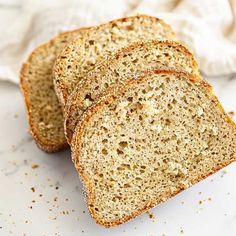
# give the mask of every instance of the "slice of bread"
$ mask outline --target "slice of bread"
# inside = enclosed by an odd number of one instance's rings
[[[87,195],[87,202],[90,213],[97,223],[107,227],[115,226],[128,221],[203,179],[225,166],[236,160],[236,125],[224,111],[214,94],[211,87],[206,82],[186,73],[159,70],[146,73],[141,77],[118,84],[116,88],[111,89],[83,114],[82,118],[75,131],[72,142],[72,152],[73,160],[83,182]]]
[[[170,26],[161,20],[150,16],[141,15],[137,16],[133,16],[115,20],[92,28],[85,33],[82,38],[76,40],[67,46],[62,52],[55,63],[54,72],[55,77],[54,80],[55,89],[59,99],[63,105],[65,105],[68,97],[79,81],[85,77],[88,72],[93,69],[97,61],[99,61],[102,56],[103,58],[121,48],[134,41],[152,39],[175,39],[175,35]]]
[[[68,145],[64,136],[63,121],[63,115],[61,107],[54,90],[52,69],[56,58],[66,43],[76,37],[79,37],[84,29],[62,33],[60,34],[49,42],[35,49],[23,65],[20,74],[20,83],[25,100],[31,133],[37,144],[40,148],[48,152],[55,152],[63,149]]]
[[[183,46],[175,42],[151,40],[152,41],[137,42],[132,44],[126,48],[124,48],[97,65],[92,72],[82,79],[70,96],[65,107],[65,124],[64,128],[68,142],[70,143],[75,128],[82,113],[95,101],[99,95],[110,86],[118,82],[128,80],[133,78],[144,71],[151,70],[163,67],[171,68],[176,70],[180,70],[192,73],[196,75],[200,78],[197,63],[192,54]]]

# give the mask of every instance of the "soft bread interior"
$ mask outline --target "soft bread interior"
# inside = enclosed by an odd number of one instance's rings
[[[228,164],[236,159],[236,127],[220,106],[209,85],[202,81],[196,80],[192,76],[181,73],[160,71],[154,73],[148,73],[143,77],[126,83],[108,93],[95,105],[85,112],[81,121],[77,127],[72,143],[73,159],[86,188],[88,205],[91,215],[95,218],[96,222],[107,227],[120,224],[138,215],[195,183]]]
[[[123,81],[136,77],[144,71],[147,70],[152,70],[156,68],[170,68],[191,73],[200,77],[196,61],[191,53],[184,46],[174,42],[153,40],[134,43],[127,47],[122,49],[112,56],[105,60],[101,63],[79,83],[69,99],[65,109],[65,131],[68,142],[70,144],[75,127],[78,122],[79,118],[83,113],[93,102],[97,100],[100,94],[105,91],[108,87],[117,83]]]
[[[82,38],[76,40],[65,48],[57,60],[54,67],[55,77],[55,89],[62,104],[65,105],[68,97],[75,88],[78,82],[85,77],[88,71],[92,70],[97,62],[102,58],[106,58],[107,55],[112,54],[117,50],[127,45],[132,42],[150,39],[166,39],[175,40],[175,35],[170,26],[161,20],[150,16],[140,15],[138,16],[133,16],[115,20],[99,26],[91,28],[90,30],[86,31]]]
[[[35,49],[24,64],[23,64],[20,75],[22,92],[24,94],[30,128],[32,134],[38,146],[44,150],[50,152],[58,151],[68,146],[64,133],[63,122],[64,119],[61,106],[54,90],[52,70],[56,58],[64,46],[75,37],[79,37],[82,30],[78,30],[74,31],[71,31],[60,34],[49,42]]]

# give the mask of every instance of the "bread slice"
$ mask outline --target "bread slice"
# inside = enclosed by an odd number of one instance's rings
[[[74,163],[83,181],[87,195],[87,202],[90,213],[97,223],[107,227],[116,226],[137,216],[203,179],[225,166],[236,160],[236,125],[224,111],[209,85],[205,82],[189,74],[171,71],[158,70],[153,72],[149,72],[134,80],[130,80],[118,85],[102,96],[100,100],[86,111],[77,127],[72,140],[72,154]]]
[[[84,29],[71,31],[60,34],[49,42],[35,49],[21,68],[20,77],[20,83],[25,100],[31,133],[37,144],[40,148],[48,152],[55,152],[65,148],[68,145],[64,136],[63,121],[63,113],[54,90],[52,69],[56,58],[66,43],[76,37],[79,37]]]
[[[85,77],[88,72],[93,69],[97,61],[99,61],[101,57],[105,57],[119,49],[134,41],[149,39],[175,39],[175,35],[170,26],[161,20],[150,16],[140,15],[138,16],[133,16],[115,20],[92,28],[86,32],[84,36],[73,42],[66,47],[55,62],[54,71],[55,77],[54,81],[55,89],[59,99],[63,105],[65,105],[68,97],[81,79]]]
[[[94,70],[85,77],[81,81],[69,97],[68,101],[65,107],[65,126],[64,128],[68,142],[70,143],[75,128],[82,113],[95,101],[96,101],[100,94],[110,86],[118,82],[128,80],[133,78],[144,71],[164,67],[185,71],[194,74],[200,78],[197,63],[192,54],[182,45],[175,42],[151,40],[150,41],[138,42],[132,44],[126,48],[122,49],[95,67]]]

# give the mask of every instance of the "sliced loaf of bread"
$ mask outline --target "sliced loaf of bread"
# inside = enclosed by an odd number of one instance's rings
[[[75,128],[80,117],[85,110],[99,97],[100,93],[104,92],[109,86],[114,85],[119,82],[131,79],[138,75],[144,71],[160,68],[170,68],[187,72],[192,73],[200,78],[197,63],[192,54],[182,45],[175,42],[151,40],[150,41],[136,42],[120,50],[116,53],[97,65],[89,74],[82,79],[69,97],[65,109],[65,124],[64,128],[68,142],[70,143]]]
[[[20,84],[25,100],[30,128],[31,133],[36,142],[39,147],[48,152],[55,152],[64,149],[67,145],[67,143],[64,135],[63,122],[63,115],[61,107],[54,90],[52,69],[56,58],[64,46],[71,40],[76,37],[80,37],[84,29],[67,32],[60,34],[49,42],[35,49],[23,65],[20,74]]]
[[[212,89],[206,82],[186,73],[159,70],[146,73],[141,77],[127,81],[110,90],[83,114],[82,118],[75,131],[72,142],[72,154],[74,163],[84,184],[87,195],[87,203],[90,213],[97,223],[107,227],[115,226],[128,221],[203,179],[225,166],[236,160],[236,125],[228,116],[213,93]]]
[[[86,31],[82,38],[76,39],[65,48],[55,62],[54,71],[55,76],[54,81],[55,89],[59,99],[63,105],[65,105],[68,97],[79,81],[85,77],[88,72],[93,69],[97,61],[102,57],[104,58],[108,55],[134,41],[152,39],[175,39],[175,35],[170,26],[161,20],[150,16],[140,15],[138,16],[133,16],[115,20],[92,28],[90,30]]]

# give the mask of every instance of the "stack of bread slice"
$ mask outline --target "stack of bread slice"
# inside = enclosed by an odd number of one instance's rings
[[[120,19],[97,26],[77,30],[61,34],[46,44],[36,49],[23,66],[21,72],[21,85],[25,98],[31,132],[37,144],[44,150],[50,152],[58,151],[70,144],[72,152],[72,159],[85,186],[88,209],[97,223],[106,227],[116,226],[133,218],[162,202],[236,160],[236,126],[223,109],[209,84],[201,78],[196,60],[190,51],[178,41],[171,27],[161,20],[150,16],[139,15]]]
[[[78,81],[80,77],[84,77],[88,71],[93,69],[95,58],[101,57],[105,57],[105,53],[110,53],[132,42],[141,39],[164,39],[175,40],[175,34],[170,27],[163,21],[154,17],[146,16],[135,16],[119,19],[96,27],[84,28],[60,34],[49,42],[41,46],[34,50],[22,67],[20,74],[21,87],[24,95],[27,108],[28,118],[30,126],[30,130],[38,146],[44,150],[50,152],[55,152],[63,149],[67,147],[67,143],[65,138],[63,126],[63,109],[64,103],[61,105],[56,95],[53,84],[53,67],[57,56],[63,63],[68,57],[68,62],[62,72],[67,78],[61,77],[59,84],[57,79],[54,81],[57,93],[64,95],[59,97],[62,102],[68,94],[76,86],[71,82]],[[58,56],[65,46],[73,39],[76,39],[74,43],[65,48],[62,55]],[[79,69],[80,75],[76,74],[76,79],[71,76]],[[80,38],[85,44],[82,45],[78,42]],[[90,34],[92,39],[84,40]],[[78,55],[78,50],[83,50],[80,55]],[[61,76],[59,70],[55,75]],[[94,39],[96,45],[91,45]],[[97,41],[101,42],[98,45]]]

